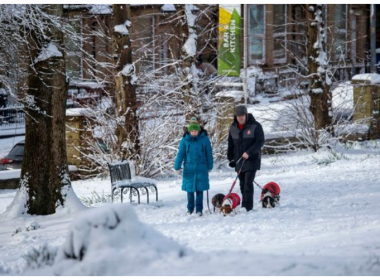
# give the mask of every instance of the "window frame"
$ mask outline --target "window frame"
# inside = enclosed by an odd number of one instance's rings
[[[249,8],[248,13],[248,29],[249,27],[248,34],[249,39],[248,42],[248,48],[249,60],[248,60],[250,64],[265,64],[266,62],[266,36],[267,32],[266,23],[266,5],[264,4],[250,4],[246,6]],[[256,35],[255,37],[258,38],[262,38],[262,51],[263,49],[262,58],[260,59],[254,59],[252,58],[251,49],[251,45],[253,36],[251,34],[251,29],[250,25],[251,21],[251,15],[250,10],[252,5],[263,6],[264,11],[263,12],[263,34],[260,34],[260,36]]]

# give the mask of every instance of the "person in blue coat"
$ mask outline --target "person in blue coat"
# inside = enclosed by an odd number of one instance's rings
[[[188,128],[180,142],[179,149],[175,160],[174,169],[176,170],[180,170],[183,163],[183,173],[182,190],[187,192],[187,196],[188,202],[187,207],[188,211],[187,214],[191,215],[195,207],[197,215],[202,216],[203,206],[203,191],[209,190],[209,172],[213,167],[213,159],[211,143],[206,130],[202,129],[196,118],[192,118],[188,126]],[[196,195],[195,204],[194,203],[194,195]]]

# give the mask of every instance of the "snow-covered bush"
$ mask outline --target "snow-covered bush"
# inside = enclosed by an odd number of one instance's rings
[[[109,194],[105,194],[103,190],[102,194],[98,194],[96,191],[92,191],[91,194],[91,196],[86,196],[80,197],[80,199],[84,205],[88,207],[92,207],[98,204],[109,203],[112,201],[112,196]]]
[[[260,105],[254,105],[254,114],[259,120],[265,129],[271,131],[271,135],[265,135],[272,139],[277,139],[283,137],[283,144],[271,147],[278,151],[296,150],[302,148],[310,148],[316,151],[324,147],[332,147],[338,141],[346,139],[352,135],[365,135],[368,130],[368,125],[357,123],[352,120],[355,105],[353,98],[353,88],[350,82],[336,82],[331,86],[332,94],[332,123],[323,129],[316,129],[314,117],[310,110],[310,97],[307,93],[307,89],[303,89],[298,86],[287,89],[291,92],[297,92],[297,98],[276,103],[270,103],[262,97]]]
[[[139,274],[143,273],[144,268],[156,262],[167,261],[184,257],[188,253],[182,246],[162,235],[155,230],[139,221],[132,207],[128,205],[114,204],[92,209],[85,212],[72,223],[64,243],[58,250],[53,266],[49,270],[48,274],[61,275],[112,275]],[[51,265],[50,261],[53,256],[52,251],[48,248],[41,250],[36,250],[30,254],[30,267],[39,267],[38,265],[44,263]],[[38,260],[46,260],[42,263]],[[124,264],[120,266],[120,261]]]
[[[25,230],[28,231],[36,230],[40,228],[41,227],[39,223],[35,221],[29,221],[25,226]]]
[[[57,247],[53,247],[48,245],[49,244],[45,244],[37,248],[33,248],[26,253],[23,257],[26,261],[27,262],[26,269],[35,269],[40,268],[45,266],[49,266],[53,265],[55,258],[57,254]]]
[[[326,165],[326,166],[339,160],[345,159],[343,160],[349,160],[349,158],[342,153],[337,153],[333,151],[330,151],[330,152],[327,156],[320,159],[313,157],[313,163],[315,163],[319,165]]]

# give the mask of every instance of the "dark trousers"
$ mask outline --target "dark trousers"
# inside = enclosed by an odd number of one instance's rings
[[[196,208],[196,213],[204,211],[203,210],[203,191],[197,191],[196,193],[192,192],[188,192],[187,195],[188,202],[187,207],[189,212],[191,213],[195,210],[193,209]],[[194,194],[196,194],[195,204],[194,202]]]
[[[242,207],[245,207],[248,211],[252,210],[253,206],[254,190],[253,182],[255,178],[256,170],[251,170],[253,171],[241,172],[239,176],[241,193],[242,193]]]

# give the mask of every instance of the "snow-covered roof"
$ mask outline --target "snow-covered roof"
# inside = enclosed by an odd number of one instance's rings
[[[108,15],[112,14],[112,3],[88,3],[90,4],[86,7],[89,8],[89,12],[92,14],[99,15]],[[174,3],[131,3],[131,7],[152,6],[162,6],[161,11],[164,12],[175,12],[176,10]],[[192,11],[199,11],[198,7],[191,3],[191,7]],[[213,6],[217,3],[206,3],[211,6]]]
[[[111,15],[112,13],[112,5],[110,4],[64,4],[64,9],[75,10],[87,9],[90,14],[104,14]],[[134,6],[132,7],[139,6],[143,6],[148,5],[150,4],[130,4],[130,6]]]
[[[112,7],[111,5],[97,4],[92,4],[89,10],[89,13],[94,14],[112,14]]]
[[[175,4],[165,4],[161,7],[161,11],[166,12],[175,12],[176,10],[175,6],[173,5]]]
[[[89,81],[73,80],[74,79],[70,80],[70,86],[74,86],[87,88],[96,89],[103,88],[103,84],[101,83]]]
[[[91,109],[87,108],[71,108],[66,110],[66,116],[72,117],[83,116],[90,116],[94,114],[94,113]]]
[[[173,5],[175,4],[164,4],[163,6],[162,4],[161,11],[166,12],[175,12],[176,10],[175,6]],[[191,12],[192,11],[199,11],[199,8],[193,4],[189,4]]]
[[[351,79],[354,81],[365,81],[370,83],[371,84],[380,84],[380,76],[379,74],[371,73],[367,73],[363,74],[360,74],[356,75]]]
[[[217,92],[216,97],[230,97],[235,99],[235,101],[241,101],[244,97],[244,92],[242,91],[222,91],[218,93]]]

